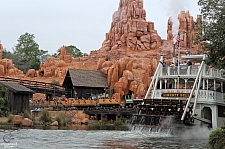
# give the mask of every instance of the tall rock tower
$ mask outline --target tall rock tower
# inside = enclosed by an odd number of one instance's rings
[[[107,34],[106,32],[106,38],[102,44],[100,51],[105,52],[103,51],[107,52],[114,51],[119,49],[139,51],[144,51],[158,48],[161,44],[161,38],[158,34],[156,30],[154,28],[154,23],[149,21],[148,23],[146,20],[146,12],[144,8],[143,7],[143,0],[120,0],[119,6],[117,11],[113,13],[112,20],[110,30]]]
[[[178,16],[179,23],[180,37],[180,45],[183,49],[184,48],[188,50],[191,49],[195,50],[199,50],[201,49],[200,44],[194,44],[194,40],[196,40],[196,35],[197,33],[200,37],[202,35],[197,32],[196,32],[199,28],[201,24],[198,24],[194,22],[193,16],[190,15],[189,11],[181,11],[181,12]],[[199,15],[198,14],[196,22],[201,22],[203,16]]]

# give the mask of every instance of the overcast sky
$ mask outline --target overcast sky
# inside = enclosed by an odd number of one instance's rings
[[[90,53],[91,50],[98,50],[105,38],[105,34],[109,31],[113,13],[118,9],[119,1],[121,0],[0,0],[1,7],[0,10],[0,39],[5,49],[12,51],[12,49],[17,43],[18,38],[23,34],[27,32],[35,35],[35,41],[40,45],[40,49],[47,50],[49,54],[56,53],[57,49],[64,45],[75,45],[84,53]],[[155,22],[155,28],[163,39],[166,39],[167,21],[171,15],[175,21],[180,10],[189,10],[191,15],[196,19],[196,15],[200,13],[199,8],[197,4],[197,0],[144,0],[144,8],[147,13],[147,21],[151,21]]]

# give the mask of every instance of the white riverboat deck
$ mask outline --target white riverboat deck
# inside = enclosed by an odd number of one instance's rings
[[[161,57],[160,62],[153,77],[152,76],[152,81],[145,96],[145,99],[158,100],[168,100],[173,101],[180,100],[185,101],[186,105],[183,108],[183,112],[181,120],[185,120],[186,111],[194,118],[196,114],[200,119],[205,119],[211,122],[211,127],[215,128],[220,127],[225,119],[225,101],[224,97],[225,89],[225,81],[224,77],[225,71],[223,70],[214,68],[209,66],[205,63],[206,55],[186,55],[181,58],[189,60],[193,63],[189,66],[184,64],[180,64],[177,66],[170,66],[164,65],[163,61],[163,57]],[[189,112],[190,107],[192,108],[193,112]]]

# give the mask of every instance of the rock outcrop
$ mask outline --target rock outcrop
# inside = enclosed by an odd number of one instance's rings
[[[180,47],[189,49],[200,50],[201,47],[198,47],[201,45],[197,44],[194,44],[194,41],[196,37],[196,31],[198,30],[199,24],[197,22],[202,19],[202,16],[200,15],[197,16],[197,19],[195,23],[193,18],[194,17],[190,15],[189,11],[181,11],[181,12],[178,16],[179,23],[180,37]]]
[[[120,0],[119,8],[118,9],[113,15],[110,30],[107,34],[106,32],[106,38],[102,44],[102,48],[98,51],[100,55],[108,56],[106,55],[125,54],[126,49],[127,50],[138,51],[144,51],[153,49],[157,49],[161,44],[161,38],[158,34],[154,27],[154,22],[148,21],[146,21],[146,12],[144,8],[143,7],[143,0],[132,0],[134,1],[126,0]],[[122,49],[124,50],[119,50]]]
[[[135,98],[141,98],[145,93],[149,84],[150,84],[150,78],[153,74],[153,72],[156,68],[157,64],[157,60],[155,58],[151,60],[147,58],[141,58],[143,59],[135,58],[122,58],[116,61],[108,61],[102,62],[102,60],[100,60],[98,68],[102,71],[105,76],[107,76],[108,84],[110,88],[114,88],[114,94],[116,95],[112,95],[117,99],[120,99],[125,95],[133,93],[132,94],[134,99]],[[106,65],[109,64],[111,65]]]
[[[16,68],[13,63],[12,60],[8,59],[2,59],[3,45],[1,44],[1,40],[0,43],[0,76],[8,76],[13,77],[18,76],[16,77],[23,76],[23,72]]]
[[[96,70],[97,68],[97,60],[96,62],[95,58],[91,58],[87,56],[77,58],[73,58],[72,56],[67,54],[66,51],[65,47],[64,46],[60,48],[60,54],[59,58],[49,57],[44,63],[40,65],[40,68],[37,73],[37,76],[42,77],[48,78],[51,77],[56,78],[62,81],[62,80],[65,76],[68,69],[69,68],[83,69],[92,70]],[[31,76],[35,76],[33,69],[32,72],[30,75]],[[27,76],[29,75],[28,73]]]
[[[22,120],[22,117],[18,115],[14,115],[12,119],[12,124],[15,125],[20,125]]]
[[[27,118],[25,118],[21,121],[21,125],[26,127],[30,127],[33,126],[33,121]]]
[[[172,27],[173,29],[173,23],[171,19],[171,16],[168,20],[167,29],[167,41],[170,41],[172,44],[173,42],[174,37]]]
[[[51,123],[50,126],[58,126],[58,124],[59,126],[58,121],[55,121]]]
[[[12,60],[8,59],[1,59],[0,62],[0,76],[5,76],[16,77],[20,77],[24,76],[23,72],[17,68],[13,66],[15,65],[13,64]]]

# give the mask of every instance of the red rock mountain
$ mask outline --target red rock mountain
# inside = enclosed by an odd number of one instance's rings
[[[39,71],[31,70],[30,69],[24,77],[50,82],[53,80],[58,80],[62,83],[64,77],[68,68],[84,69],[91,70],[101,70],[107,78],[109,87],[114,88],[114,97],[120,99],[127,94],[132,94],[133,98],[141,98],[146,92],[158,63],[159,58],[161,54],[166,55],[166,61],[169,65],[172,61],[173,51],[173,41],[174,37],[172,29],[173,22],[168,18],[167,40],[162,40],[155,29],[154,23],[150,21],[146,21],[146,12],[143,7],[143,0],[120,0],[118,10],[113,13],[112,21],[110,29],[105,38],[100,49],[91,51],[90,54],[79,58],[74,58],[66,54],[65,47],[61,47],[60,58],[48,58],[46,62],[40,65]],[[196,30],[197,26],[194,22],[193,17],[187,12],[182,11],[178,16],[178,19],[180,24],[181,40],[180,44],[181,48],[181,54],[184,54],[188,50],[195,54],[201,48],[200,45],[194,45],[191,39],[196,36]],[[16,77],[17,69],[8,65],[2,64],[4,60],[0,60],[0,70],[5,70],[1,75],[8,75],[12,68],[14,71],[10,75]],[[197,17],[201,20],[201,15]]]

